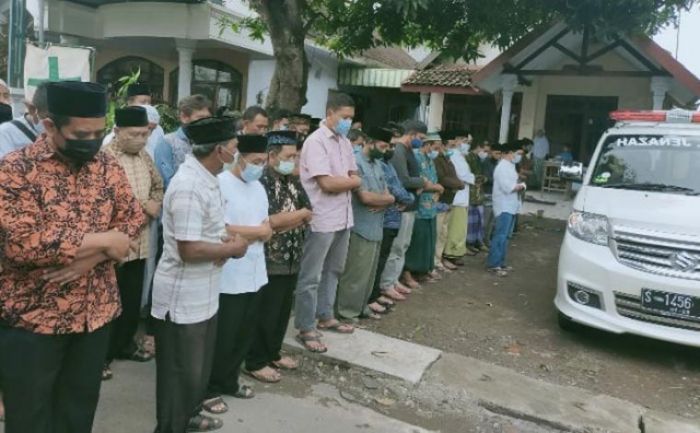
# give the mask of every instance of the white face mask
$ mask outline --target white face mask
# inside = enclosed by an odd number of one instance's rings
[[[522,160],[522,155],[520,153],[516,153],[514,157],[513,162],[515,164],[519,164]]]

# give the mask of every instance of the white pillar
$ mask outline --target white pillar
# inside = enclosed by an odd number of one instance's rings
[[[517,84],[517,76],[509,74],[504,74],[502,77],[502,99],[501,116],[499,136],[499,143],[505,143],[508,139],[512,102],[515,87]]]
[[[430,108],[428,118],[427,126],[429,131],[432,132],[441,130],[442,126],[443,110],[444,98],[444,94],[440,93],[430,93]]]
[[[653,101],[652,110],[662,110],[664,101],[671,84],[671,79],[667,77],[655,76],[651,78],[651,89]]]
[[[192,59],[197,41],[178,39],[176,42],[176,47],[178,54],[178,90],[177,101],[191,94],[192,68]]]
[[[428,107],[429,97],[430,97],[429,93],[420,93],[420,98],[419,119],[420,121],[427,124],[428,116]]]

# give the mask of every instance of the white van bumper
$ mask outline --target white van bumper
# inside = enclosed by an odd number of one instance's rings
[[[623,265],[617,261],[609,247],[596,245],[582,241],[566,233],[560,253],[555,304],[560,312],[575,322],[617,334],[628,333],[681,344],[700,347],[700,322],[695,323],[682,319],[676,319],[650,314],[639,307],[640,291],[645,288],[700,297],[700,285],[697,281],[666,277],[640,271]],[[577,302],[572,294],[579,290],[586,290],[591,294],[599,296],[599,303],[592,302],[588,305]],[[697,326],[699,330],[687,329],[693,326]],[[626,317],[637,314],[637,318]]]

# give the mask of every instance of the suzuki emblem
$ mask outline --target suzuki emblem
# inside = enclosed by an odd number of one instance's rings
[[[700,258],[698,255],[694,255],[688,252],[684,251],[682,252],[674,253],[669,256],[669,260],[672,267],[676,270],[687,272],[693,271],[697,268],[700,263]]]

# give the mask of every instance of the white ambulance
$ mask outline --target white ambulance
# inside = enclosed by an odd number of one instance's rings
[[[642,112],[615,112],[610,115],[618,123],[602,135],[576,198],[560,253],[555,304],[559,312],[559,323],[562,328],[571,329],[580,324],[619,334],[628,333],[694,346],[700,346],[700,113],[680,110]]]

